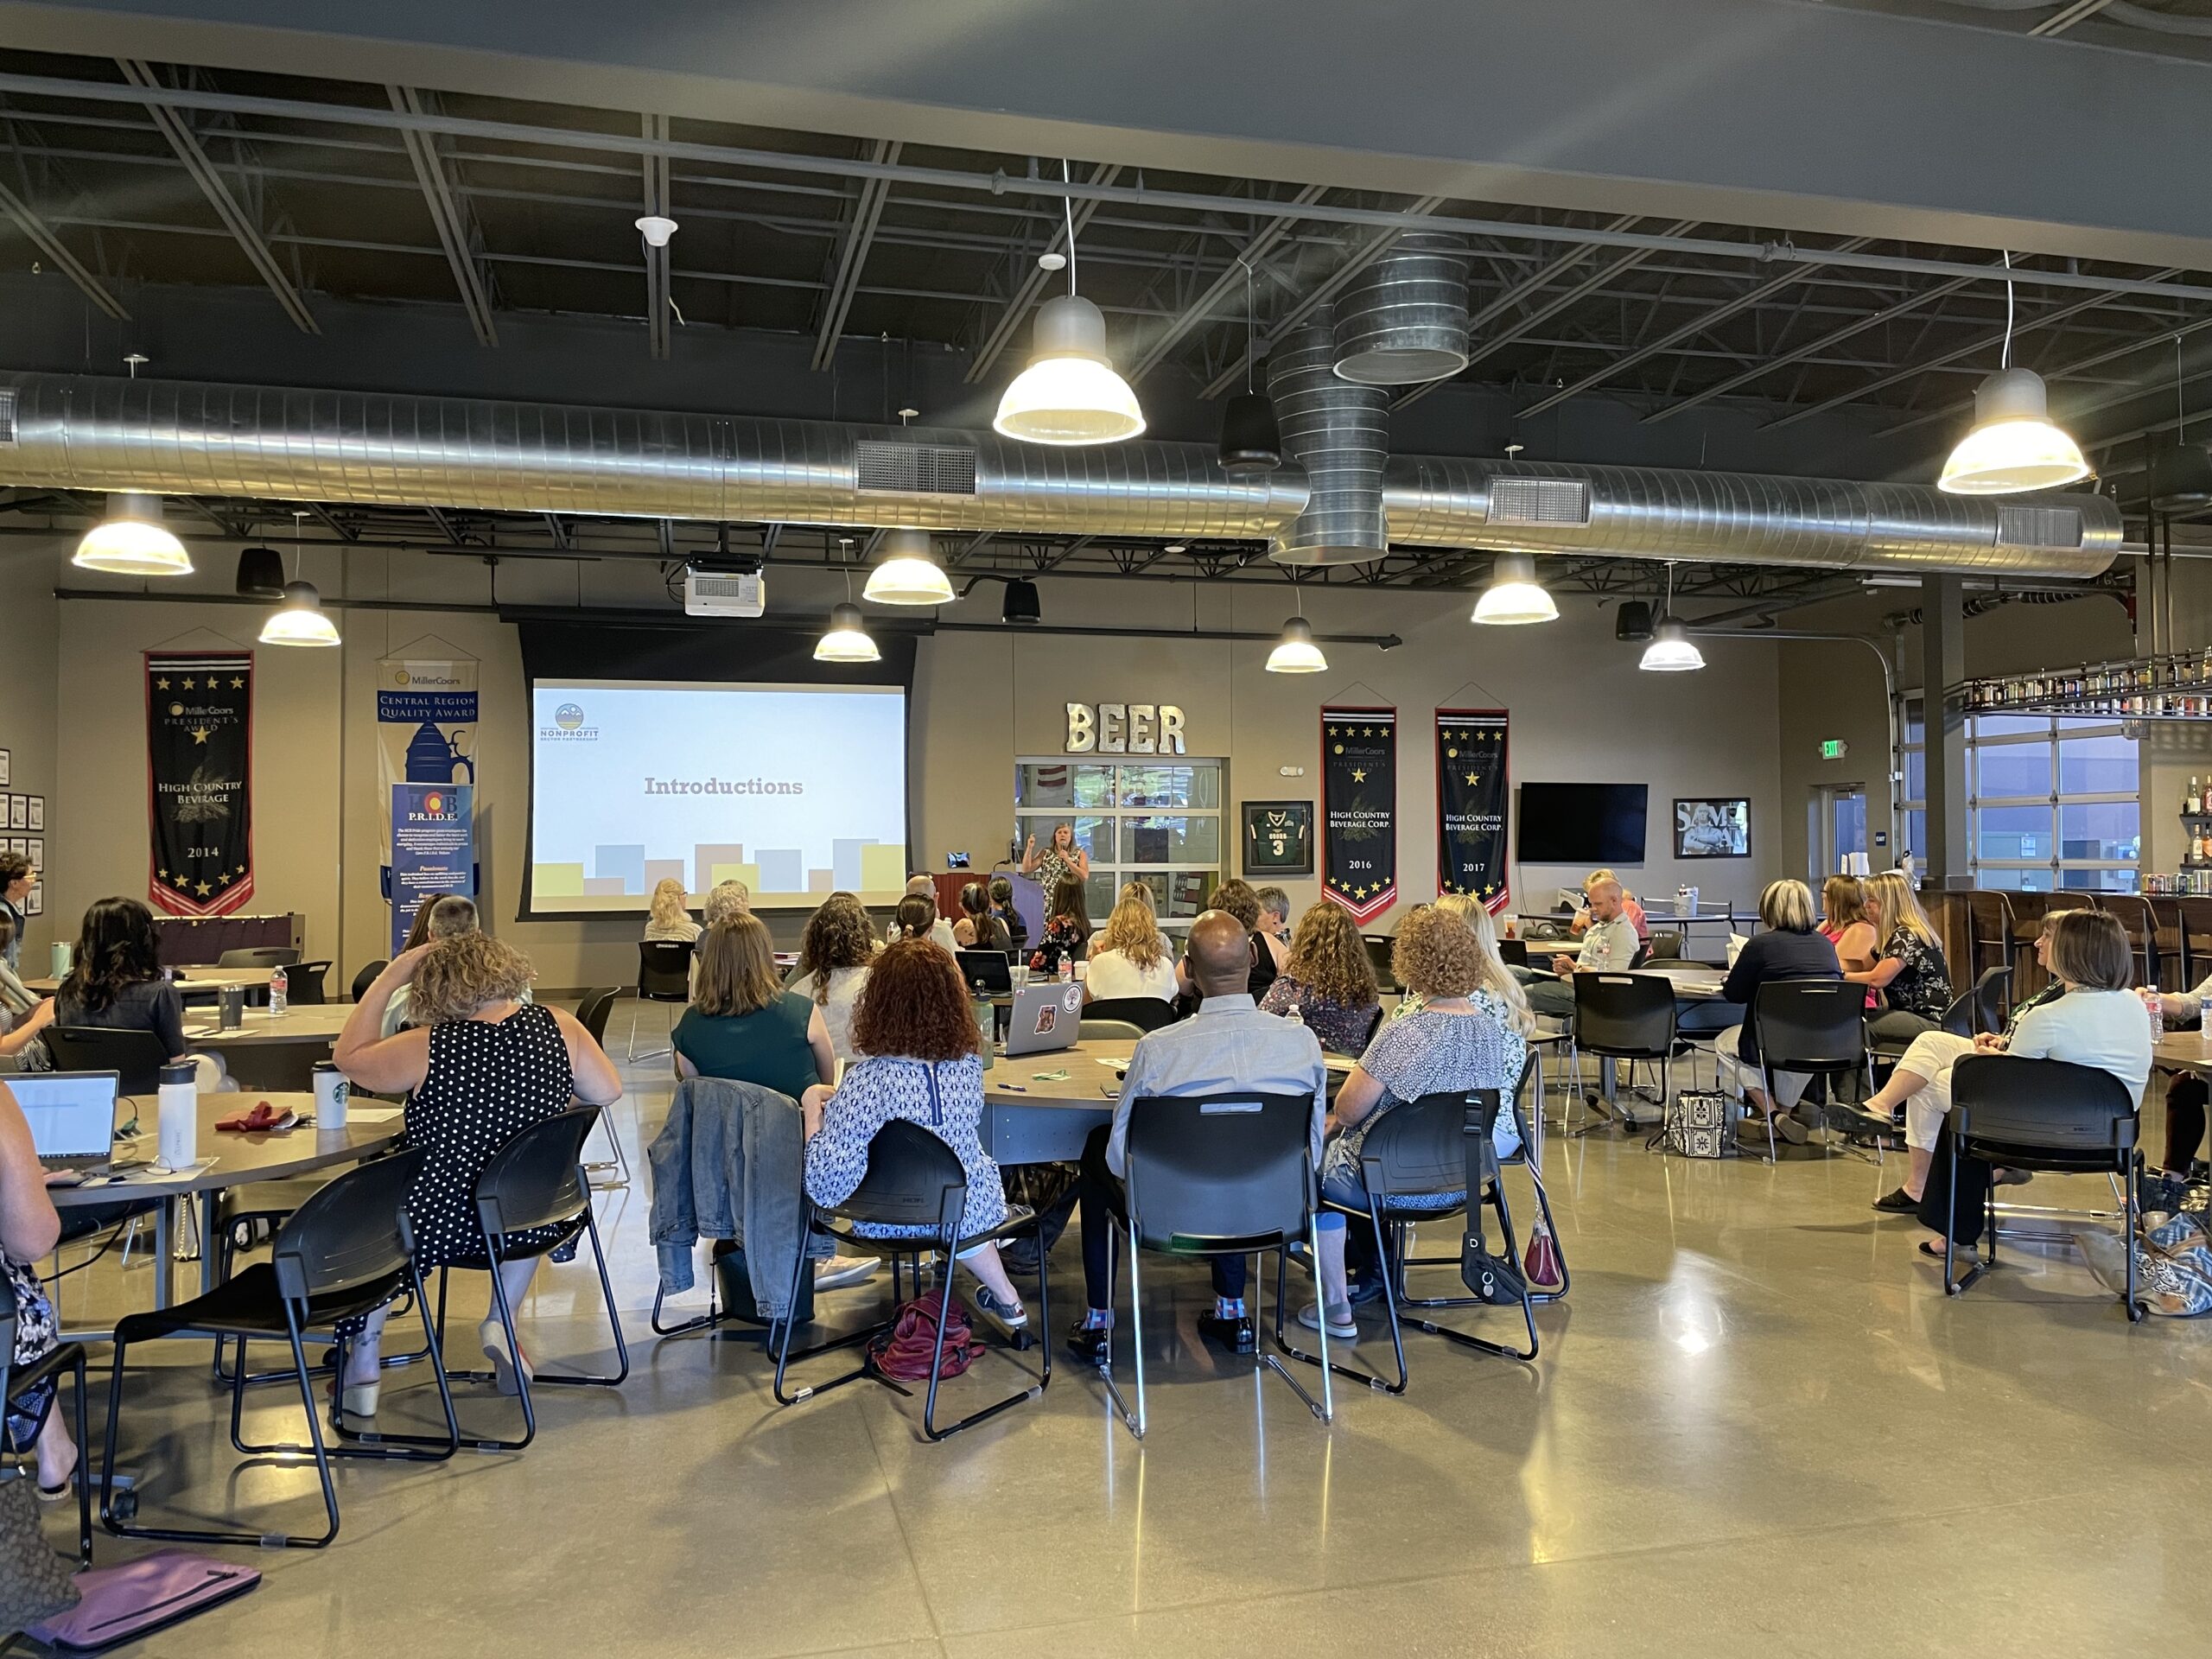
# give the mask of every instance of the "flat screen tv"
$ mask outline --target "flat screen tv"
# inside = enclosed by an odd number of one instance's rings
[[[1648,807],[1648,786],[1637,784],[1531,783],[1520,785],[1516,848],[1522,863],[1592,866],[1635,865],[1644,862]]]

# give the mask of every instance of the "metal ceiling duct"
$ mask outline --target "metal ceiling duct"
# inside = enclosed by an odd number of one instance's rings
[[[1269,359],[1268,383],[1287,461],[1304,469],[1310,495],[1306,508],[1273,537],[1268,556],[1280,563],[1296,565],[1328,565],[1374,560],[1387,553],[1389,539],[1382,510],[1382,474],[1387,454],[1387,395],[1378,389],[1353,384],[1336,376],[1332,318],[1326,305],[1317,308],[1311,321],[1278,344]]]
[[[1393,541],[1419,545],[1853,569],[1948,571],[2086,579],[2103,574],[2121,546],[2121,514],[2106,497],[2083,493],[2003,499],[1954,496],[1925,486],[1679,470],[1402,456],[1389,463],[1383,493]]]
[[[64,376],[0,377],[16,390],[12,426],[0,425],[0,480],[105,490],[96,478],[141,478],[152,493],[568,514],[1180,538],[1262,539],[1295,517],[1308,500],[1305,476],[1294,467],[1232,478],[1219,468],[1213,444],[1143,442],[1053,450],[980,433],[455,398]]]
[[[533,512],[1200,540],[1274,538],[1276,557],[1305,564],[1374,559],[1389,545],[1551,552],[1632,558],[2087,579],[2104,573],[2121,545],[2120,514],[2107,498],[2083,493],[2004,499],[1951,496],[1928,486],[1611,467],[1383,456],[1382,393],[1334,378],[1325,324],[1276,356],[1275,395],[1291,466],[1234,479],[1219,469],[1212,445],[1147,442],[1051,451],[983,434],[389,395],[295,391],[92,377],[0,374],[0,485]]]
[[[1433,232],[1408,232],[1351,282],[1336,304],[1334,373],[1346,381],[1371,385],[1417,385],[1458,374],[1468,363],[1469,308],[1467,245],[1461,236]]]

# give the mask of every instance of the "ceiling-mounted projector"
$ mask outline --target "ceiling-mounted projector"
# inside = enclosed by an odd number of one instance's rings
[[[684,612],[687,616],[752,619],[765,613],[765,576],[760,558],[696,559],[686,564],[683,589]]]

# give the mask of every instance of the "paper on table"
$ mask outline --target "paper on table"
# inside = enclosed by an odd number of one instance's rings
[[[404,1108],[365,1108],[351,1105],[348,1111],[348,1122],[383,1123],[403,1116]]]

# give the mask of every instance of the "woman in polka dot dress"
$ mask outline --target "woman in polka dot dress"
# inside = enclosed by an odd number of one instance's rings
[[[382,1094],[406,1091],[405,1144],[429,1153],[407,1204],[422,1267],[483,1265],[483,1245],[472,1205],[473,1185],[493,1155],[520,1130],[569,1109],[574,1100],[607,1105],[622,1094],[618,1072],[590,1034],[566,1010],[519,1001],[533,975],[522,954],[481,932],[468,932],[401,953],[381,974],[356,1005],[337,1041],[334,1060],[352,1083]],[[341,1402],[346,1411],[365,1416],[376,1412],[384,1313],[378,1310],[350,1344]],[[515,1367],[529,1368],[525,1357],[508,1352],[505,1332],[494,1316],[480,1325],[480,1337],[504,1392],[515,1392]],[[379,1040],[385,1006],[399,986],[410,984],[410,1016],[423,1024]],[[519,1306],[537,1265],[534,1258],[503,1265],[501,1272],[510,1306]],[[543,1243],[542,1235],[516,1234],[518,1243]]]

